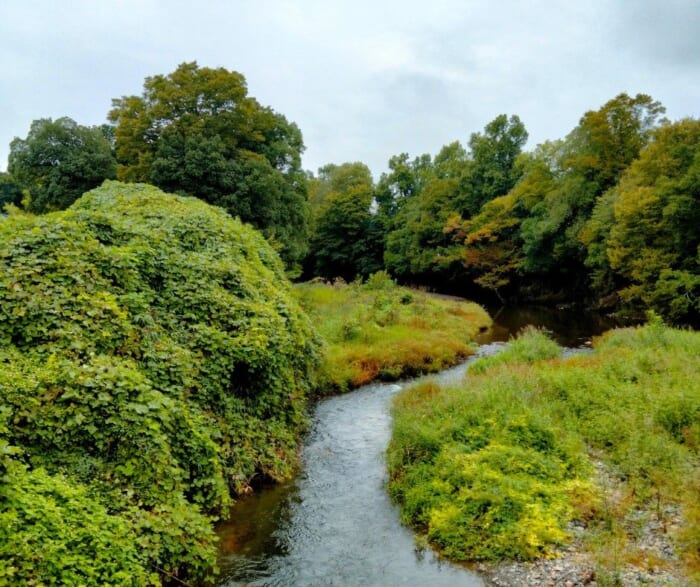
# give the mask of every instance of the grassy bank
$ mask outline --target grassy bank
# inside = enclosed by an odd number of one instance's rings
[[[657,518],[663,523],[668,511],[679,511],[680,523],[672,536],[684,558],[684,573],[697,580],[700,567],[700,465],[700,334],[672,329],[656,323],[639,328],[613,331],[595,341],[593,352],[564,359],[552,358],[552,345],[540,332],[530,331],[498,357],[475,362],[462,387],[441,388],[429,383],[407,390],[396,398],[393,437],[388,453],[391,495],[399,502],[404,520],[426,534],[428,540],[446,556],[459,560],[531,559],[553,555],[558,546],[570,540],[569,523],[576,520],[587,528],[585,548],[594,556],[603,575],[614,577],[616,568],[627,564],[663,566],[664,561],[653,560],[635,548],[635,535],[644,519]]]
[[[323,391],[344,391],[377,380],[391,380],[420,373],[434,372],[454,364],[473,352],[471,342],[479,331],[488,327],[491,322],[487,313],[478,305],[464,301],[438,298],[425,293],[396,286],[384,273],[374,274],[365,285],[356,284],[335,286],[319,283],[298,284],[295,288],[297,297],[326,343],[325,363],[319,387]]]

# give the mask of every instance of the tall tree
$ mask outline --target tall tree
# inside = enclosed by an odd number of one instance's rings
[[[28,136],[24,139],[16,138],[11,142],[8,169],[15,181],[30,194],[28,209],[37,213],[65,209],[84,193],[97,186],[107,179],[113,179],[116,174],[116,164],[111,143],[101,127],[86,127],[78,124],[70,118],[65,117],[54,120],[48,118],[33,121]]]
[[[456,248],[455,252],[476,284],[493,292],[502,303],[517,282],[523,266],[523,244],[520,232],[523,220],[528,218],[534,206],[540,201],[542,194],[551,189],[553,179],[550,162],[555,143],[540,144],[532,153],[523,153],[516,163],[523,178],[506,194],[484,203],[478,215],[465,220],[458,216],[449,219],[446,228],[462,246]]]
[[[485,126],[484,133],[473,133],[469,142],[471,161],[462,181],[463,194],[460,213],[472,216],[478,214],[484,204],[498,196],[505,195],[517,182],[519,174],[515,164],[517,158],[528,139],[528,134],[523,123],[518,116],[501,114]]]
[[[374,223],[376,215],[371,210],[374,186],[371,174],[366,165],[358,162],[339,165],[326,165],[319,170],[319,177],[311,182],[310,194],[312,201],[312,231],[309,263],[314,274],[326,277],[342,277],[348,281],[359,275],[365,276],[381,268],[381,241],[377,242]]]
[[[619,292],[624,300],[638,307],[651,307],[671,320],[700,321],[700,121],[688,119],[658,129],[654,140],[631,166],[620,181],[612,207],[614,220],[607,243],[607,253],[611,268],[627,284]]]
[[[411,160],[406,152],[391,157],[388,163],[389,172],[382,174],[377,184],[375,192],[375,198],[377,202],[379,214],[388,219],[393,218],[404,202],[420,193],[425,185],[433,176],[433,168],[432,159],[429,154],[424,154]]]
[[[524,251],[524,268],[527,272],[552,275],[559,274],[559,282],[566,288],[584,289],[588,287],[584,264],[587,254],[587,224],[600,197],[615,185],[625,170],[639,155],[641,149],[647,144],[654,129],[663,121],[659,118],[665,110],[662,105],[643,93],[633,97],[621,94],[607,102],[598,110],[585,113],[577,126],[564,140],[552,144],[553,152],[549,159],[552,181],[549,186],[545,186],[539,202],[533,208],[530,217],[523,221],[521,233]]]
[[[259,229],[277,246],[289,269],[294,272],[307,249],[308,229],[308,209],[306,199],[306,176],[301,168],[301,154],[304,148],[301,132],[298,127],[270,108],[261,106],[248,92],[244,77],[239,73],[221,68],[200,68],[195,62],[181,64],[173,73],[146,78],[142,96],[126,96],[114,100],[109,118],[115,126],[116,155],[119,164],[118,178],[128,181],[146,181],[172,192],[195,196],[223,208]]]

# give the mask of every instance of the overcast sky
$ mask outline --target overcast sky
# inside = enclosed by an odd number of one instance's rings
[[[10,142],[15,136],[26,137],[32,119],[68,116],[85,125],[104,124],[112,98],[141,93],[145,76],[170,73],[184,60],[239,71],[246,77],[250,94],[298,124],[305,138],[304,167],[314,171],[328,162],[363,161],[379,176],[392,154],[436,153],[444,143],[467,139],[500,113],[519,115],[530,133],[528,149],[545,140],[565,137],[585,111],[597,108],[621,92],[649,94],[666,105],[668,118],[700,117],[700,0],[589,0],[580,3],[549,0],[336,0],[198,0],[2,0],[0,7],[0,169],[5,169]]]

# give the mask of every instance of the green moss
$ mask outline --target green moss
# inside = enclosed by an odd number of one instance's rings
[[[135,533],[143,565],[149,574],[155,566],[181,579],[207,577],[215,558],[211,517],[226,509],[232,492],[243,490],[255,474],[282,480],[294,469],[299,436],[307,424],[305,398],[312,386],[319,345],[308,321],[293,297],[277,255],[259,233],[196,199],[171,196],[149,186],[109,182],[84,196],[66,211],[39,216],[12,213],[0,226],[0,407],[8,411],[7,443],[20,449],[29,475],[43,468],[52,480],[64,475],[66,484],[89,487],[90,495]],[[45,580],[52,578],[48,563]]]

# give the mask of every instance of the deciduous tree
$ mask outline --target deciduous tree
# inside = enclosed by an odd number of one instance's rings
[[[201,67],[193,62],[181,64],[173,73],[145,78],[143,95],[115,98],[109,118],[115,125],[116,152],[119,165],[118,176],[122,180],[150,182],[171,192],[192,195],[223,208],[259,229],[277,246],[289,269],[294,272],[307,249],[308,229],[308,212],[306,198],[306,177],[301,168],[302,136],[298,127],[270,108],[262,106],[248,94],[244,77],[239,72]]]
[[[85,192],[99,185],[106,179],[115,178],[116,164],[111,143],[101,127],[86,127],[78,124],[70,118],[64,117],[54,121],[50,118],[34,120],[26,139],[15,138],[10,145],[8,170],[16,182],[29,193],[29,210],[39,213],[67,208]]]

